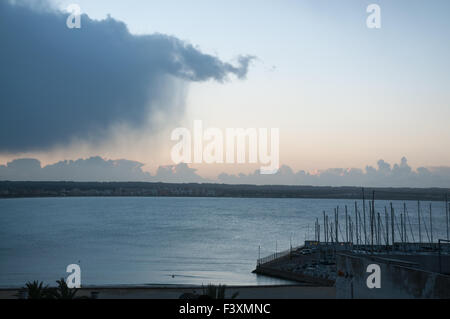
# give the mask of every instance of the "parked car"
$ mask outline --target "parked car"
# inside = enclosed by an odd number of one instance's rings
[[[301,252],[302,255],[310,255],[312,253],[311,249],[303,249]]]

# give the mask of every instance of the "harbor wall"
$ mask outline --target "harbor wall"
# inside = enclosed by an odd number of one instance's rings
[[[267,276],[284,279],[298,282],[315,286],[325,287],[329,287],[334,285],[334,281],[326,279],[308,276],[290,271],[286,271],[278,269],[269,266],[258,266],[254,271],[254,273]]]
[[[436,261],[435,256],[416,256],[414,261],[405,259],[401,260],[390,258],[386,258],[371,256],[364,256],[347,253],[338,253],[336,257],[337,268],[336,291],[336,297],[341,299],[352,298],[442,298],[446,299],[450,298],[450,276],[418,268],[420,263],[424,264],[428,264],[430,268],[436,268]],[[368,288],[366,281],[368,277],[371,273],[367,272],[367,266],[371,264],[376,264],[380,266],[380,272],[381,288]],[[426,262],[427,257],[432,257],[429,262]]]

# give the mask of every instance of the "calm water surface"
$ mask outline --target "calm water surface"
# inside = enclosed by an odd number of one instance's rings
[[[48,198],[0,199],[0,287],[21,286],[28,280],[40,280],[50,283],[66,275],[66,266],[73,263],[80,264],[82,272],[82,285],[137,284],[202,284],[215,283],[236,284],[277,284],[286,282],[252,274],[258,255],[258,246],[261,246],[261,256],[289,248],[290,242],[294,245],[302,244],[305,237],[313,238],[313,226],[316,216],[322,223],[322,211],[326,210],[331,217],[334,206],[349,206],[349,213],[353,214],[354,201],[317,199],[268,199],[133,197],[83,198]],[[445,231],[443,203],[434,202],[433,207],[433,220],[434,238],[442,237]],[[417,202],[407,202],[412,228],[417,226]],[[376,209],[384,214],[385,201],[376,201]],[[394,206],[398,211],[403,210],[403,202],[395,201]],[[423,212],[428,214],[428,203],[422,203]]]

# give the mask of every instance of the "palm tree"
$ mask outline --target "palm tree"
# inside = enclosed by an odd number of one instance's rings
[[[78,290],[79,289],[73,288],[69,288],[63,278],[55,282],[59,285],[53,288],[48,287],[48,285],[44,286],[43,282],[35,281],[26,283],[26,287],[25,289],[28,295],[28,299],[81,299],[84,297],[77,297],[75,296]]]
[[[204,296],[210,299],[225,299],[225,297],[226,285],[223,285],[219,284],[218,286],[210,284],[205,288],[207,289],[203,288],[203,296]],[[238,296],[239,292],[235,292],[230,298],[230,299],[234,299]]]
[[[58,285],[58,287],[53,289],[52,294],[55,299],[79,299],[75,296],[78,291],[78,288],[69,288],[63,277],[62,279],[55,281]]]
[[[47,284],[45,287],[42,282],[36,281],[32,281],[34,282],[27,282],[26,285],[26,290],[28,294],[28,299],[50,299],[51,297],[51,291]]]

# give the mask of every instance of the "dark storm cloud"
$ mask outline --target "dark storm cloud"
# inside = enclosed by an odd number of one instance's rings
[[[174,77],[189,81],[205,81],[211,79],[222,82],[231,74],[244,79],[252,57],[239,57],[237,66],[223,62],[216,57],[202,53],[197,48],[174,37],[158,34],[138,36],[130,34],[125,24],[112,18],[100,21],[92,20],[86,15],[81,16],[81,29],[70,29],[65,26],[68,14],[49,9],[44,1],[39,1],[39,9],[20,4],[13,5],[8,1],[0,1],[0,152],[17,152],[48,148],[55,145],[67,143],[73,138],[99,140],[107,134],[110,127],[115,123],[126,124],[138,128],[147,122],[148,117],[155,111],[171,112],[175,106],[174,97],[179,87],[175,83]]]

